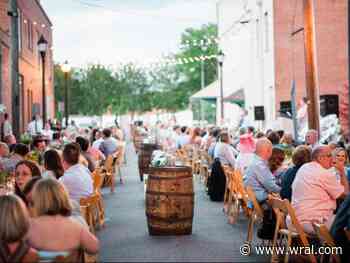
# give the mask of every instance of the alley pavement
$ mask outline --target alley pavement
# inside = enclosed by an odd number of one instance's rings
[[[118,183],[115,194],[111,194],[108,189],[103,189],[103,194],[107,219],[106,226],[97,233],[101,243],[99,258],[101,262],[267,262],[269,258],[259,257],[255,255],[247,256],[241,256],[240,249],[246,237],[247,225],[247,220],[242,216],[235,225],[228,224],[227,219],[222,210],[223,203],[210,202],[203,185],[195,178],[195,210],[193,224],[193,234],[186,236],[149,236],[145,211],[145,203],[144,184],[140,182],[137,166],[137,156],[130,142],[127,148],[126,157],[127,161],[121,171],[124,182],[123,184]],[[116,181],[119,182],[119,176]]]

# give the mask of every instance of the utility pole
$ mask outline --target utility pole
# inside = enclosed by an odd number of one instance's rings
[[[68,109],[69,111],[68,98],[68,72],[64,72],[65,86],[64,100],[64,104],[65,120],[65,127],[67,128],[69,124],[68,120],[69,116]]]
[[[315,129],[320,135],[320,125],[319,118],[320,114],[319,103],[319,99],[317,71],[316,39],[315,34],[314,2],[313,0],[303,0],[304,18],[304,37],[305,59],[306,78],[306,82],[307,96],[309,101],[308,110],[308,119],[309,129]]]
[[[19,99],[19,42],[18,37],[19,39],[18,32],[18,11],[17,0],[9,0],[9,9],[8,14],[11,20],[11,52],[10,57],[11,79],[12,101],[12,126],[14,135],[18,138],[20,134],[20,113],[19,106],[20,108]]]
[[[350,0],[346,1],[348,2],[348,76],[350,76]],[[349,77],[348,88],[348,104],[350,107],[350,79]],[[349,108],[348,115],[348,129],[350,133],[350,110]]]

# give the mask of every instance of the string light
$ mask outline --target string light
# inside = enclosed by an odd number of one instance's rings
[[[138,63],[132,63],[133,66],[142,68],[144,70],[158,70],[168,66],[184,65],[186,64],[195,63],[216,58],[218,56],[215,54],[213,55],[204,55],[191,57],[173,58],[166,58],[158,60],[146,62]],[[124,62],[126,63],[121,62],[119,67],[127,66],[125,65],[130,65],[130,62]]]

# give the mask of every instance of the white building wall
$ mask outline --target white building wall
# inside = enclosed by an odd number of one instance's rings
[[[273,45],[274,41],[273,32],[273,0],[222,0],[217,3],[218,11],[219,45],[226,56],[223,71],[223,81],[224,89],[227,95],[243,87],[245,94],[245,106],[249,113],[249,117],[254,121],[254,106],[264,106],[266,121],[262,122],[256,122],[256,126],[260,128],[272,127],[276,117],[275,109],[274,74],[274,49]]]
[[[226,56],[223,65],[223,81],[224,97],[231,95],[234,92],[242,88],[243,81],[248,78],[248,62],[245,60],[244,55],[248,50],[245,51],[246,46],[246,42],[248,42],[248,32],[241,32],[246,34],[244,39],[244,35],[237,39],[237,22],[245,18],[241,15],[244,9],[244,1],[238,0],[223,0],[217,2],[218,26],[218,33],[220,41],[219,44],[220,48]],[[241,110],[239,106],[229,103],[224,104],[225,121],[231,125],[237,125],[241,114]],[[217,110],[218,116],[220,116],[220,105],[218,105]]]

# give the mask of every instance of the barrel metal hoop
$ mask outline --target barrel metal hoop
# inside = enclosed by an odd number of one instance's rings
[[[196,194],[192,193],[185,193],[169,192],[158,192],[150,191],[146,191],[146,194],[155,195],[155,196],[157,195],[161,195],[176,196],[192,196],[192,197]]]
[[[150,174],[148,178],[154,180],[173,180],[180,179],[193,178],[193,175],[178,176],[176,177],[160,177],[151,175]],[[152,171],[150,168],[150,172]]]
[[[185,222],[191,220],[192,222],[193,218],[193,214],[191,217],[183,218],[164,218],[152,215],[150,213],[146,212],[146,216],[147,216],[149,220],[150,218],[152,221],[152,219],[156,220],[170,223],[174,223]]]

